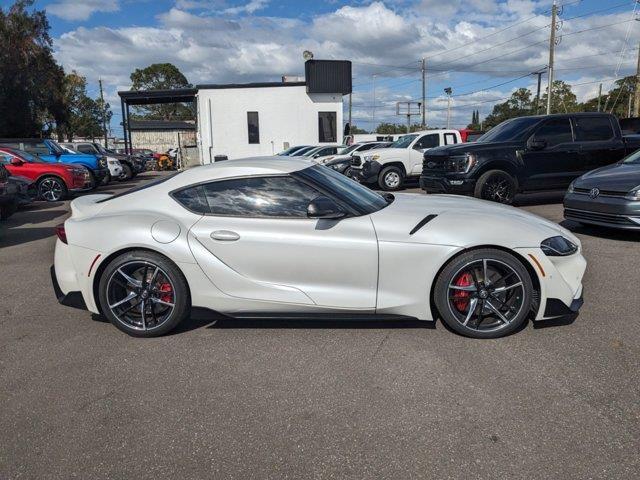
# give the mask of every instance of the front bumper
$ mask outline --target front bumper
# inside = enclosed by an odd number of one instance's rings
[[[626,199],[621,196],[610,196],[602,195],[594,199],[583,193],[568,193],[564,199],[564,215],[565,219],[587,224],[630,230],[640,230],[640,201],[634,201]]]
[[[61,289],[57,279],[56,273],[54,264],[50,267],[50,271],[53,289],[57,299],[60,304],[71,307],[86,310],[87,307],[82,294],[80,291],[71,291],[65,294]]]
[[[96,169],[91,170],[94,176],[98,182],[102,180],[104,178],[109,174],[109,169],[107,168],[100,168]]]
[[[443,193],[450,194],[469,195],[473,194],[475,188],[476,180],[467,178],[426,175],[421,175],[419,180],[420,188],[427,193]]]
[[[353,165],[351,170],[352,174],[352,177],[362,183],[373,183],[377,182],[379,173],[382,168],[382,165],[376,161],[364,161],[361,165],[357,166]]]

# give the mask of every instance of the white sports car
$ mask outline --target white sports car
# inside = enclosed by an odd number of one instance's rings
[[[494,338],[513,332],[528,321],[574,314],[582,304],[582,277],[586,266],[577,237],[558,225],[512,207],[459,196],[376,193],[327,167],[300,158],[264,157],[221,162],[185,171],[118,195],[89,195],[71,202],[72,216],[59,228],[52,274],[54,288],[61,303],[103,314],[118,328],[133,336],[155,336],[167,333],[189,316],[191,307],[203,307],[231,316],[283,316],[345,318],[364,317],[441,319],[454,330],[469,337]]]

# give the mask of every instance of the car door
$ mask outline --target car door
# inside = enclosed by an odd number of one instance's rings
[[[411,167],[408,171],[408,175],[420,175],[422,172],[422,165],[424,153],[427,149],[436,147],[440,145],[440,133],[434,133],[432,134],[427,134],[420,136],[409,150],[410,154],[410,163]]]
[[[625,156],[625,145],[621,138],[616,136],[613,125],[609,116],[576,116],[574,119],[574,127],[576,138],[576,142],[579,148],[579,153],[581,169],[576,177],[588,171],[617,162]]]
[[[522,152],[523,170],[521,180],[523,189],[547,189],[566,188],[581,169],[577,145],[575,144],[570,118],[566,117],[550,118],[536,129],[529,139],[525,148]]]
[[[206,204],[209,212],[190,229],[189,242],[196,260],[213,283],[226,294],[234,297],[271,302],[314,305],[343,309],[375,309],[378,267],[378,253],[377,238],[369,216],[354,216],[336,220],[312,219],[307,217],[307,205],[322,193],[294,177],[277,175],[224,180],[193,187],[194,191],[179,192],[174,198],[181,202],[181,195],[199,196]]]

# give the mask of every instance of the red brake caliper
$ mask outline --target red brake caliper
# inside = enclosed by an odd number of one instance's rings
[[[159,287],[159,291],[161,292],[160,299],[161,301],[169,303],[172,303],[172,292],[173,294],[172,288],[170,283],[161,283]]]
[[[455,306],[458,311],[463,312],[467,310],[469,303],[469,298],[471,294],[469,291],[456,290],[453,297],[453,301]],[[470,273],[467,272],[463,273],[455,280],[454,285],[456,286],[465,287],[473,285],[473,279]]]

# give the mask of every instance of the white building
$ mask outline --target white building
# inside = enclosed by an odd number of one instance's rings
[[[227,86],[215,86],[199,85],[197,94],[198,130],[201,163],[211,163],[217,155],[225,155],[231,159],[251,156],[272,155],[295,145],[342,144],[343,124],[342,93],[307,93],[306,83],[267,83]]]
[[[132,123],[129,116],[129,106],[179,102],[195,102],[197,114],[197,163],[206,164],[225,157],[231,159],[251,156],[272,155],[295,145],[343,144],[343,95],[351,93],[351,61],[337,61],[310,60],[305,63],[305,77],[291,79],[283,76],[283,82],[214,85],[210,84],[197,85],[192,89],[120,92],[125,130],[125,140],[130,147]]]

